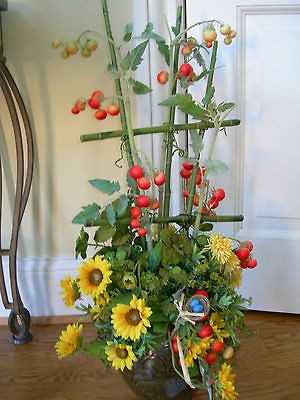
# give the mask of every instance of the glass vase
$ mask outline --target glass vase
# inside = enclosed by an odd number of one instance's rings
[[[162,348],[150,351],[148,355],[135,362],[132,371],[125,369],[122,374],[129,387],[138,395],[145,400],[191,400],[192,398],[193,390],[187,384],[175,371],[172,364],[172,358],[170,349],[168,345],[167,345]]]

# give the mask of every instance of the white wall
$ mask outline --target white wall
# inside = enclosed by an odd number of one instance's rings
[[[23,302],[33,315],[49,315],[70,313],[70,309],[64,309],[59,293],[59,280],[68,272],[72,271],[80,263],[73,258],[74,243],[80,227],[71,223],[72,218],[80,211],[80,207],[94,201],[104,204],[105,199],[88,184],[88,180],[93,178],[124,179],[125,169],[121,170],[114,166],[114,162],[119,156],[119,140],[115,139],[99,142],[80,143],[80,134],[116,129],[119,128],[119,118],[111,119],[100,122],[94,119],[90,110],[78,116],[73,116],[70,111],[73,101],[81,95],[88,97],[93,90],[100,89],[107,95],[115,93],[113,83],[105,71],[108,61],[105,43],[90,59],[84,59],[78,55],[67,60],[62,60],[58,51],[51,48],[50,44],[53,39],[58,38],[72,40],[85,29],[104,31],[99,0],[9,0],[9,10],[2,13],[4,48],[7,64],[21,91],[32,124],[35,148],[35,162],[33,183],[29,201],[22,224],[18,255],[19,280]],[[121,36],[124,25],[132,20],[132,0],[114,1],[109,2],[113,27],[116,38]],[[9,207],[7,207],[3,220],[3,240],[8,244],[10,222]],[[6,207],[10,203],[12,185],[8,182],[4,189]],[[13,175],[14,161],[6,166],[8,181]],[[0,97],[0,117],[7,120],[3,113],[3,98]],[[8,315],[0,300],[0,317]],[[1,136],[6,128],[6,121],[0,128]],[[7,259],[4,266],[6,278],[8,272]],[[6,139],[7,144],[11,147],[12,139]],[[15,152],[11,151],[12,159]]]

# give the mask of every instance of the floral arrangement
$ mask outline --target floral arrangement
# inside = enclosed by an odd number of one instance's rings
[[[98,89],[87,99],[81,96],[71,108],[74,115],[86,109],[94,110],[95,118],[101,120],[109,116],[120,116],[122,130],[84,135],[81,140],[94,140],[120,136],[122,152],[126,153],[128,165],[127,187],[121,190],[119,182],[102,179],[90,180],[91,185],[109,197],[104,207],[94,203],[84,206],[73,222],[82,225],[76,244],[75,253],[83,259],[75,277],[67,276],[61,282],[64,303],[70,307],[76,306],[85,317],[89,317],[95,328],[95,339],[87,343],[83,336],[83,325],[78,322],[67,326],[55,346],[59,358],[85,352],[100,358],[105,366],[119,370],[132,369],[135,362],[151,350],[169,344],[175,370],[192,388],[201,387],[207,389],[211,399],[233,400],[237,397],[232,368],[235,361],[235,353],[240,345],[237,330],[248,330],[244,320],[245,304],[251,302],[238,294],[244,268],[256,268],[257,262],[252,256],[253,244],[249,241],[242,242],[213,231],[213,222],[241,221],[243,216],[219,216],[215,211],[226,195],[224,188],[214,188],[210,182],[210,174],[227,171],[225,163],[212,157],[218,135],[226,133],[226,127],[237,125],[240,121],[226,119],[235,106],[230,102],[216,103],[213,81],[218,47],[218,36],[223,37],[225,45],[229,45],[237,34],[230,26],[215,20],[200,22],[186,29],[181,28],[182,8],[178,8],[176,25],[169,29],[169,42],[153,31],[153,24],[149,23],[138,38],[134,38],[132,24],[126,25],[121,43],[116,43],[111,32],[106,0],[102,0],[106,34],[98,34],[107,41],[111,59],[108,70],[115,82],[116,95],[107,97]],[[144,95],[153,89],[134,79],[134,73],[141,63],[144,52],[151,41],[156,42],[158,51],[165,60],[166,69],[157,74],[158,83],[169,87],[168,97],[159,104],[167,109],[167,120],[161,126],[136,129],[132,127],[130,103],[132,94]],[[62,49],[62,58],[80,52],[86,58],[98,47],[97,32],[85,31],[73,42],[53,41],[53,47]],[[181,175],[185,209],[178,215],[170,215],[172,159],[177,150],[182,158]],[[161,164],[155,167],[144,153],[136,148],[134,135],[163,132]],[[191,145],[188,150],[178,148],[175,135],[187,129]],[[195,101],[189,91],[189,87],[198,85],[206,81],[202,102]],[[194,120],[190,123],[174,124],[176,112],[186,114]],[[196,26],[202,27],[202,38],[189,37],[189,30]],[[204,153],[204,135],[212,135],[208,150]],[[132,45],[132,39],[139,40],[138,44]]]

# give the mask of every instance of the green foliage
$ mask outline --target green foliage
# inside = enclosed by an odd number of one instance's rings
[[[229,168],[228,167],[223,161],[217,160],[206,160],[204,164],[207,169],[208,172],[214,174],[227,172]]]
[[[116,232],[116,228],[115,226],[107,225],[101,225],[96,231],[94,235],[94,241],[97,243],[104,243],[113,237]]]
[[[114,79],[116,79],[120,78],[120,73],[115,65],[111,64],[110,62],[107,67],[107,71],[111,74]]]
[[[120,186],[119,182],[110,181],[105,179],[92,179],[94,180],[89,180],[89,183],[95,188],[101,192],[106,194],[111,195],[115,193],[120,191]]]
[[[132,88],[133,92],[136,94],[146,94],[151,93],[152,89],[146,85],[130,77],[128,80],[128,82]]]
[[[156,41],[157,42],[164,42],[165,40],[163,37],[153,32],[153,24],[154,23],[150,22],[146,25],[146,27],[141,36],[143,40],[144,39],[152,39]]]
[[[215,88],[212,86],[210,86],[207,91],[203,99],[202,100],[203,104],[206,106],[211,102],[215,93]]]
[[[191,146],[193,150],[195,158],[198,157],[199,154],[202,149],[203,149],[204,145],[203,139],[201,134],[199,131],[195,130],[190,130]]]
[[[150,250],[148,254],[148,264],[151,271],[154,272],[160,264],[161,260],[161,258],[162,242],[160,241],[151,249]]]
[[[108,221],[111,226],[114,226],[116,222],[116,213],[113,205],[112,204],[108,204],[105,208],[106,214]]]
[[[173,106],[177,106],[179,110],[180,110],[184,113],[191,116],[195,119],[199,120],[208,119],[208,115],[207,110],[206,110],[198,104],[195,103],[195,102],[190,94],[176,94],[172,96],[171,96],[167,99],[159,103],[159,105],[168,106],[168,107]]]
[[[133,32],[133,25],[132,23],[128,23],[125,27],[124,29],[124,33],[123,40],[125,42],[129,42],[131,40]]]
[[[98,204],[94,203],[89,205],[82,207],[83,211],[82,211],[73,218],[72,223],[77,224],[87,225],[88,223],[92,226],[94,221],[98,220],[99,216],[100,207]]]
[[[87,232],[82,228],[81,227],[80,233],[77,238],[76,240],[75,251],[75,257],[78,258],[79,254],[84,260],[86,257],[88,245],[89,236]]]
[[[149,40],[146,40],[136,46],[132,51],[128,51],[127,55],[126,56],[121,62],[121,67],[123,71],[127,71],[129,70],[136,71],[138,67],[141,63],[143,59],[142,57],[149,42]]]
[[[129,201],[127,196],[122,194],[119,199],[117,206],[117,214],[119,217],[123,215],[127,209],[128,207]]]

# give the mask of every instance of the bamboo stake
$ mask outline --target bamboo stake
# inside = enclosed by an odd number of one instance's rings
[[[171,168],[172,164],[174,135],[174,130],[168,132],[167,139],[166,151],[165,170],[166,180],[164,188],[164,193],[163,216],[165,217],[169,216],[170,208],[171,186]],[[175,45],[174,54],[171,78],[173,82],[173,78],[174,72],[177,72],[178,68],[180,47],[178,43]],[[175,117],[175,106],[169,108],[169,118],[168,122],[170,126],[174,127]],[[180,30],[182,19],[182,6],[178,6],[177,12],[177,16],[176,20],[177,26]],[[171,94],[175,96],[177,88],[176,79],[174,79],[174,83]]]
[[[214,73],[216,62],[218,43],[216,40],[213,45],[211,60],[209,70],[210,71],[208,75],[207,84],[205,94],[206,95],[212,86]],[[198,164],[200,157],[201,150],[197,158],[197,165],[195,165],[191,179],[191,185],[190,196],[188,200],[187,210],[187,214],[191,214],[194,200],[195,189],[197,174]],[[204,199],[203,197],[203,193],[200,194],[201,202],[201,210],[202,208],[202,204]],[[200,130],[203,139],[203,137],[207,128]],[[203,192],[205,188],[205,184],[203,187]],[[199,205],[200,203],[200,198],[199,200]],[[204,177],[201,178],[204,179]],[[202,190],[202,185],[201,188]]]
[[[176,133],[178,131],[183,131],[188,129],[192,130],[196,129],[203,130],[211,128],[214,128],[214,122],[201,121],[200,122],[180,124],[175,124],[172,126],[166,124],[158,126],[132,129],[134,136],[159,133],[168,132],[174,129]],[[127,131],[121,130],[117,130],[113,131],[108,131],[96,133],[86,134],[81,135],[80,138],[81,142],[86,142],[90,141],[103,140],[112,138],[121,137]],[[232,119],[228,120],[224,120],[220,127],[231,127],[240,125],[240,120],[236,119]]]
[[[133,158],[130,146],[129,139],[127,131],[127,124],[125,106],[123,98],[123,93],[120,78],[114,78],[116,93],[118,98],[118,102],[120,109],[120,116],[122,128],[122,135],[125,139],[125,144],[128,164],[130,168],[133,164]],[[119,70],[115,48],[113,44],[114,42],[109,16],[107,2],[106,0],[102,0],[102,11],[104,19],[106,32],[108,39],[108,43],[110,54],[111,62],[116,71],[120,71]]]
[[[171,223],[186,224],[191,224],[195,221],[196,217],[195,215],[180,214],[180,215],[166,217],[154,216],[150,219],[150,223],[165,224]],[[222,222],[242,222],[245,216],[241,215],[222,215],[218,216],[214,215],[208,216],[201,216],[200,222],[215,222],[213,223]],[[83,226],[90,227],[101,226],[100,220],[95,220],[91,221],[87,221]],[[118,218],[116,222],[117,224],[128,225],[130,224],[131,218],[127,217],[125,218]]]

